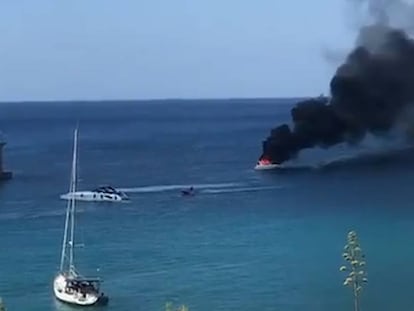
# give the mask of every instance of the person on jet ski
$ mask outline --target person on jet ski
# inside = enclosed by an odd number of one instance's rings
[[[182,194],[185,195],[193,195],[194,193],[194,189],[192,185],[188,190],[182,190]]]

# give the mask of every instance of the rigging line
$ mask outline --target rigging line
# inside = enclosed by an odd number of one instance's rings
[[[74,236],[75,224],[75,198],[73,195],[71,202],[71,236],[70,240],[69,267],[70,270],[74,270],[74,242],[75,234]],[[76,182],[77,174],[76,176],[77,164],[77,144],[78,132],[78,128],[75,129],[74,138],[74,149],[73,153],[72,172],[72,193],[76,192]]]
[[[65,259],[67,259],[67,255],[66,253],[68,246],[68,240],[67,242],[68,235],[69,219],[71,206],[71,202],[70,197],[67,203],[66,214],[65,222],[64,233],[62,244],[62,249],[60,266],[60,270],[63,271],[65,263]],[[70,184],[69,189],[69,195],[73,192],[73,187],[72,180],[71,180]],[[73,147],[73,152],[75,152],[75,143]],[[71,172],[71,179],[72,179],[73,175],[73,172]],[[73,162],[72,164],[72,169],[73,167]]]

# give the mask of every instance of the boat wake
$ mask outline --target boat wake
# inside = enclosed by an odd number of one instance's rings
[[[128,193],[153,193],[164,192],[175,191],[185,189],[192,187],[197,190],[225,188],[239,187],[245,185],[242,183],[216,183],[214,184],[195,184],[191,185],[185,184],[163,185],[145,186],[140,187],[122,188],[118,188],[118,190]]]
[[[150,186],[131,188],[125,188],[119,189],[125,192],[134,193],[151,193],[170,192],[174,192],[193,187],[196,193],[200,195],[203,194],[222,194],[226,193],[247,192],[253,192],[270,190],[286,188],[283,186],[256,186],[246,183],[217,183],[215,184],[202,184],[186,185],[182,184],[178,185],[162,185]]]
[[[209,194],[216,194],[227,193],[246,192],[253,192],[269,190],[280,189],[286,188],[283,186],[258,186],[256,187],[241,187],[237,188],[221,189],[207,189],[200,191],[200,193]]]

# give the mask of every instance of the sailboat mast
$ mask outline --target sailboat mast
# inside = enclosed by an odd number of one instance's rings
[[[73,218],[72,215],[72,203],[73,199],[69,198],[67,205],[65,221],[64,234],[62,245],[62,249],[60,267],[60,271],[64,270],[65,261],[66,257],[66,252],[68,244],[68,236],[69,222],[69,218]],[[74,186],[74,163],[77,163],[75,158],[77,153],[77,128],[74,135],[73,157],[72,164],[71,177],[69,188],[69,195],[73,195],[74,189],[73,184]],[[70,269],[73,262],[73,250],[70,251],[72,260],[69,267]],[[72,233],[70,237],[69,245],[72,245],[73,237]],[[72,223],[71,226],[72,228]]]
[[[70,241],[69,264],[69,268],[71,272],[74,272],[74,267],[73,263],[74,255],[74,240],[75,218],[75,198],[73,195],[71,202],[71,222]],[[71,179],[72,184],[71,189],[72,187],[72,193],[76,193],[76,185],[77,173],[76,175],[77,167],[77,146],[78,132],[78,128],[75,129],[74,138],[73,163],[72,164],[72,181]]]

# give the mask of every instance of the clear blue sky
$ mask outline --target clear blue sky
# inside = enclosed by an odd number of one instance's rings
[[[344,0],[102,0],[1,0],[0,8],[0,101],[18,100],[125,99],[169,98],[273,97],[315,95],[328,90],[329,81],[337,64],[329,63],[324,56],[324,48],[342,49],[351,47],[355,35],[345,24]]]

